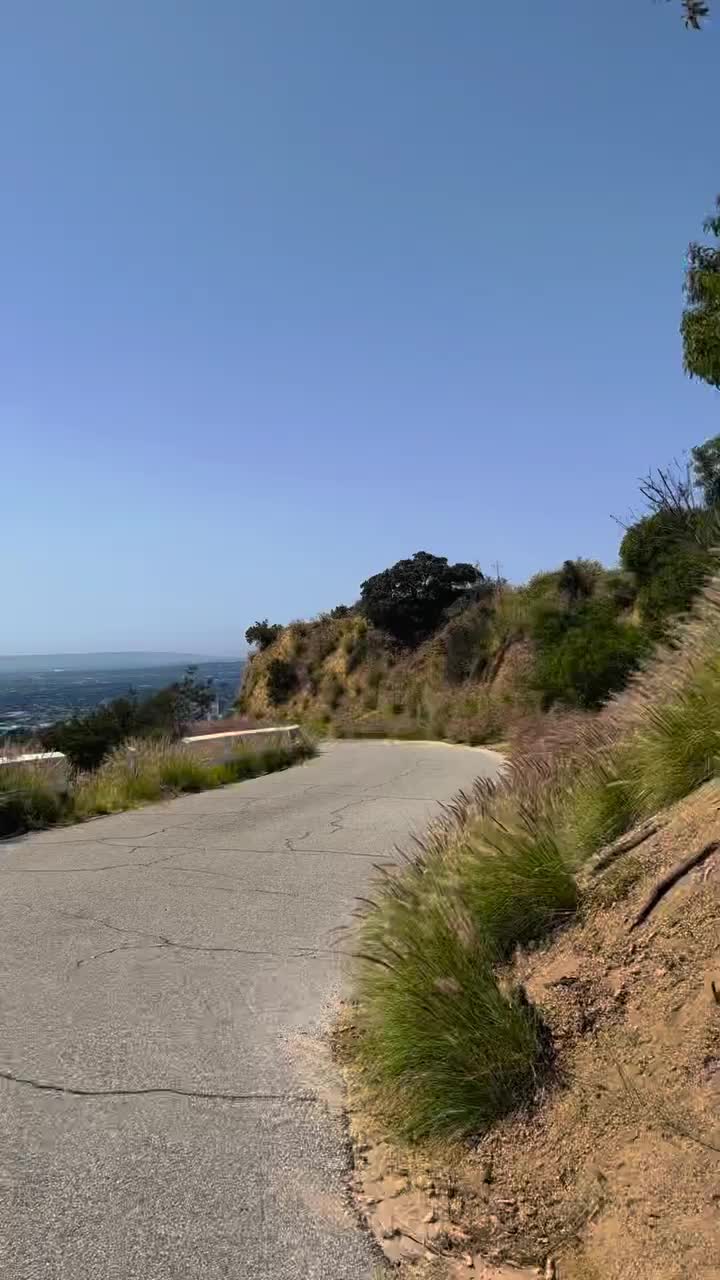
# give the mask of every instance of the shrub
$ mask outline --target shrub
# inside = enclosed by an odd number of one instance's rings
[[[452,684],[457,684],[469,679],[476,678],[487,664],[490,649],[491,635],[491,617],[487,609],[475,608],[465,611],[447,625],[442,636],[445,653],[445,679]]]
[[[196,680],[194,668],[189,667],[183,679],[143,699],[139,699],[132,693],[126,697],[116,699],[86,714],[55,724],[42,735],[42,742],[46,749],[62,751],[76,769],[85,770],[96,768],[108,753],[130,738],[161,736],[180,737],[192,723],[206,712],[212,701],[211,683]]]
[[[0,768],[0,836],[14,835],[25,831],[44,827],[62,821],[66,814],[67,806],[66,797],[50,784],[42,769],[31,764],[18,764],[17,766],[5,765]]]
[[[279,624],[269,624],[267,618],[261,621],[257,621],[248,628],[245,633],[245,638],[248,645],[256,645],[261,652],[269,647],[279,636],[284,628]]]
[[[598,599],[587,603],[573,611],[547,609],[536,614],[533,630],[537,650],[531,684],[540,693],[545,709],[556,702],[593,709],[602,705],[612,693],[624,687],[630,674],[639,666],[650,645],[647,635],[631,623],[622,621],[616,617],[610,601]]]
[[[267,696],[272,705],[279,705],[287,701],[298,686],[298,678],[296,670],[292,663],[280,658],[273,658],[267,667]]]
[[[628,529],[621,543],[620,554],[623,567],[634,574],[638,584],[638,601],[643,619],[655,635],[660,635],[670,618],[687,611],[713,566],[708,544],[713,541],[713,522],[703,510],[672,507],[658,510],[638,521]]]
[[[343,643],[343,648],[346,654],[346,671],[349,675],[364,662],[368,653],[368,642],[367,627],[363,626],[345,636]]]
[[[342,699],[344,692],[344,684],[336,672],[330,672],[326,676],[323,682],[322,691],[324,700],[331,710],[335,710]]]

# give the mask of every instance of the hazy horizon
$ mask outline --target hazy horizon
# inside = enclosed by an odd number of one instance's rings
[[[217,662],[234,663],[245,659],[246,651],[235,654],[224,653],[217,654],[162,650],[86,651],[15,654],[0,654],[0,674],[27,671],[46,671],[59,666],[71,670],[118,670],[157,666],[174,667],[185,664],[201,664]]]

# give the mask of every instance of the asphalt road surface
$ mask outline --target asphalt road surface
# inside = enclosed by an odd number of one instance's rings
[[[460,787],[496,767],[496,757],[476,750],[427,744],[339,743],[322,749],[320,758],[286,772],[89,823],[0,843],[0,1277],[10,1280],[367,1280],[377,1259],[369,1237],[359,1229],[344,1193],[348,1163],[337,1084],[322,1036],[343,978],[336,934],[371,878],[373,861],[383,860]]]

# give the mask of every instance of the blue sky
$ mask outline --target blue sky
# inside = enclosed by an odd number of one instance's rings
[[[716,105],[720,63],[720,18],[699,35],[684,31],[678,5],[641,0],[252,0],[6,1],[2,19],[2,244],[0,421],[3,433],[3,652],[140,648],[237,652],[249,621],[305,616],[356,596],[361,579],[419,548],[501,569],[514,581],[576,554],[615,560],[619,533],[610,516],[633,506],[638,475],[720,430],[719,395],[683,377],[678,333],[684,253],[720,187]]]

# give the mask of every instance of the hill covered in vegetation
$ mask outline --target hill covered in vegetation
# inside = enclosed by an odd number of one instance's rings
[[[420,552],[365,580],[357,604],[339,607],[311,621],[297,621],[285,626],[257,622],[246,634],[255,651],[247,667],[239,701],[241,711],[261,719],[292,716],[310,723],[320,732],[347,735],[425,736],[479,743],[497,738],[522,716],[559,707],[595,710],[622,688],[679,616],[687,612],[713,566],[720,487],[720,436],[692,449],[691,462],[684,470],[674,466],[650,474],[640,485],[645,512],[626,526],[619,548],[619,567],[607,568],[590,559],[568,559],[555,570],[539,572],[522,586],[486,576],[478,566]]]

